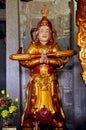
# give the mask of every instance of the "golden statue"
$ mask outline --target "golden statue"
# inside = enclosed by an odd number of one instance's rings
[[[51,22],[49,21],[47,17],[48,11],[46,11],[46,6],[44,6],[44,12],[42,11],[43,18],[42,16],[42,18],[37,25],[37,28],[32,29],[31,32],[32,41],[27,50],[25,54],[22,54],[20,48],[17,54],[12,54],[10,57],[10,59],[14,60],[18,60],[22,66],[26,67],[30,69],[30,80],[27,86],[26,91],[26,101],[24,109],[21,120],[21,125],[25,128],[32,128],[35,120],[36,121],[39,122],[38,123],[43,125],[48,124],[51,126],[58,128],[62,128],[64,126],[65,120],[65,114],[64,114],[61,102],[60,96],[59,87],[56,74],[57,70],[63,68],[65,64],[69,61],[69,57],[73,55],[75,51],[71,50],[61,51],[57,43],[56,42],[56,32],[57,31],[53,30]],[[35,39],[33,36],[33,32],[37,32],[36,33]]]

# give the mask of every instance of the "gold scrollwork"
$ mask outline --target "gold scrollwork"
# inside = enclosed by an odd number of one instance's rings
[[[82,70],[83,70],[81,74],[85,84],[86,84],[86,0],[77,0],[77,4],[76,19],[76,23],[79,29],[78,28],[79,32],[78,30],[77,41],[77,45],[80,47],[79,58],[81,62]]]

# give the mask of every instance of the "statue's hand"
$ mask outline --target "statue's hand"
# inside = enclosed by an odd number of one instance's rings
[[[62,65],[62,62],[60,58],[59,58],[55,61],[57,61],[57,65],[60,65],[58,66]]]
[[[48,58],[47,57],[46,50],[44,50],[41,55],[40,62],[41,63],[48,63]]]

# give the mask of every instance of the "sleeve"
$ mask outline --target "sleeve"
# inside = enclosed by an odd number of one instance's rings
[[[35,58],[33,59],[22,61],[22,60],[18,62],[23,66],[29,68],[35,67],[34,66],[39,64],[40,63],[40,59],[39,58]],[[32,54],[36,54],[37,53],[37,49],[34,43],[31,43],[28,48],[26,52],[27,53]]]

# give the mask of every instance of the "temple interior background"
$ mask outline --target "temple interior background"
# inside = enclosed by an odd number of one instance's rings
[[[9,55],[15,53],[21,45],[23,48],[23,53],[26,50],[31,40],[30,34],[30,30],[32,27],[36,27],[37,22],[41,19],[41,16],[40,11],[45,3],[46,3],[48,9],[50,10],[48,18],[50,19],[53,25],[53,26],[57,31],[57,41],[61,49],[64,50],[68,48],[76,50],[78,52],[79,50],[78,46],[77,45],[77,39],[76,41],[77,33],[78,29],[76,25],[76,16],[77,4],[75,0],[63,0],[65,1],[57,0],[34,0],[25,2],[22,0],[23,1],[17,0],[0,0],[0,53],[0,90],[5,89],[7,93],[9,93],[12,98],[18,97],[19,99],[19,104],[20,106],[17,119],[14,123],[18,126],[20,126],[20,119],[22,111],[25,101],[25,89],[27,85],[29,78],[29,70],[20,66],[18,62],[11,61],[9,58]],[[58,71],[58,79],[60,88],[62,104],[66,115],[67,120],[66,125],[68,129],[69,130],[86,130],[86,88],[84,83],[80,74],[82,70],[78,56],[78,53],[77,54],[70,58],[70,60],[67,64],[64,69]]]

